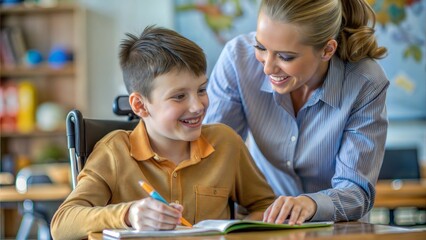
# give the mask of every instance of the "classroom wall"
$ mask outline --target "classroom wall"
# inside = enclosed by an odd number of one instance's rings
[[[120,94],[126,93],[123,85],[119,66],[118,55],[118,49],[119,43],[124,36],[125,32],[139,33],[146,25],[155,24],[165,27],[174,28],[173,16],[173,0],[150,1],[132,0],[123,0],[119,1],[113,0],[82,0],[81,4],[87,8],[87,36],[88,40],[87,44],[89,91],[89,117],[104,118],[117,118],[112,112],[111,108],[114,97]],[[395,122],[390,122],[386,146],[394,147],[401,146],[416,146],[420,149],[419,156],[426,165],[426,121],[397,121]]]
[[[419,158],[426,167],[426,121],[391,121],[389,124],[387,140],[386,145],[389,147],[393,147],[397,148],[400,147],[417,147],[419,150]]]
[[[118,57],[120,41],[125,37],[126,31],[137,35],[148,25],[154,24],[165,27],[173,28],[173,0],[150,1],[132,0],[81,0],[80,3],[86,9],[87,51],[89,94],[89,111],[86,115],[96,118],[116,118],[112,111],[112,103],[114,98],[118,95],[127,93],[122,83],[122,79]]]

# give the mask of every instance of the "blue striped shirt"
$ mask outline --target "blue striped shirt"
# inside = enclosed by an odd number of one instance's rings
[[[273,91],[260,63],[254,58],[254,32],[234,38],[225,46],[209,79],[208,92],[210,103],[205,122],[221,122],[230,126],[249,142],[249,147],[256,163],[277,195],[295,196],[303,194],[313,199],[317,205],[317,211],[311,220],[323,220],[344,221],[360,219],[373,207],[375,194],[375,185],[382,162],[388,123],[385,105],[386,92],[389,83],[381,67],[373,59],[365,59],[355,63],[345,63],[335,56],[330,62],[329,70],[322,86],[316,89],[295,117],[290,95],[286,94],[281,95]]]

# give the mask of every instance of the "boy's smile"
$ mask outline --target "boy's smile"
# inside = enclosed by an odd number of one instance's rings
[[[202,122],[202,120],[204,116],[204,114],[203,114],[198,117],[186,119],[182,119],[181,122],[188,127],[192,128],[196,128],[200,127],[200,126]]]
[[[152,145],[153,149],[163,146],[175,146],[193,141],[200,137],[202,122],[209,103],[206,91],[207,83],[207,79],[205,75],[197,76],[186,70],[174,70],[166,74],[161,75],[155,78],[153,84],[153,89],[149,98],[144,97],[142,102],[147,113],[143,117]]]

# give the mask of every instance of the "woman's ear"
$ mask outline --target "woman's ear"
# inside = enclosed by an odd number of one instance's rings
[[[149,116],[149,114],[146,103],[147,103],[147,99],[140,94],[136,92],[134,92],[130,94],[129,98],[129,102],[132,109],[135,114],[142,118],[145,117]]]
[[[337,49],[337,45],[338,45],[337,41],[333,39],[330,39],[326,44],[323,49],[322,52],[322,57],[321,55],[322,60],[327,61],[329,61],[332,57]]]

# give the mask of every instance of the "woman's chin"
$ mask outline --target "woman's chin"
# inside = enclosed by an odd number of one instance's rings
[[[284,87],[280,87],[278,86],[272,85],[272,89],[276,92],[280,94],[284,94],[289,93],[289,89]]]

